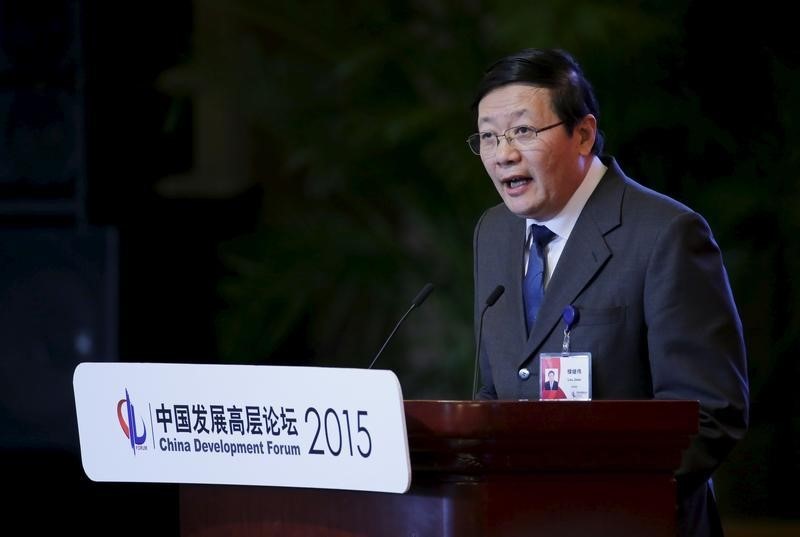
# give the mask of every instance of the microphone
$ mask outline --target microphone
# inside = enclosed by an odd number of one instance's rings
[[[409,308],[397,323],[368,367],[368,369],[371,369],[384,349],[392,338],[399,327],[412,310],[422,305],[434,288],[433,284],[427,282],[424,287],[421,289],[412,302]]]
[[[473,398],[475,397],[477,388],[478,369],[482,332],[482,327],[485,313],[490,307],[494,305],[504,292],[505,290],[504,286],[498,285],[488,296],[485,302],[483,309],[481,310],[479,324],[477,342],[474,365],[474,376],[472,394]]]

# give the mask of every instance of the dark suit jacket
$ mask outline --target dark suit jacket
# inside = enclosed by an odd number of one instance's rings
[[[579,310],[579,319],[571,332],[571,350],[592,353],[592,399],[684,399],[700,401],[700,431],[685,454],[677,476],[680,505],[679,526],[685,535],[713,535],[720,531],[713,496],[707,479],[745,432],[748,420],[748,384],[742,328],[718,247],[705,220],[686,206],[644,187],[624,175],[613,158],[603,158],[608,169],[579,216],[551,278],[535,325],[527,338],[522,293],[525,218],[518,217],[501,204],[487,210],[477,224],[474,237],[475,319],[486,298],[498,284],[507,288],[496,304],[486,311],[480,353],[481,380],[480,399],[539,399],[539,354],[543,352],[560,352],[563,338],[562,309],[570,304]],[[530,378],[523,380],[517,373],[522,366],[530,369]]]
[[[545,381],[544,384],[544,389],[547,390],[557,390],[558,388],[558,382],[556,381],[552,381],[552,386],[549,381]]]

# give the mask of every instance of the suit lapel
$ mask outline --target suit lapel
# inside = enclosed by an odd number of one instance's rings
[[[561,321],[561,317],[564,307],[571,304],[603,266],[612,254],[605,241],[604,235],[620,224],[620,210],[625,186],[622,177],[622,173],[613,159],[609,162],[604,162],[609,169],[587,202],[572,231],[549,283],[535,323],[525,346],[525,352],[521,362],[525,362],[542,344]]]

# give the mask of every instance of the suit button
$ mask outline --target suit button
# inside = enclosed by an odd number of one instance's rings
[[[527,380],[530,376],[530,371],[526,368],[522,368],[518,371],[518,375],[521,380]]]

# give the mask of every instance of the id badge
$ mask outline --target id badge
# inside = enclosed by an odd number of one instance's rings
[[[540,401],[551,400],[568,400],[587,401],[591,400],[591,353],[571,352],[567,353],[540,353]]]
[[[540,401],[549,400],[568,400],[587,401],[591,400],[591,352],[570,352],[570,333],[579,321],[579,311],[574,305],[569,305],[563,309],[562,318],[565,324],[564,334],[561,353],[540,353],[540,379],[542,383],[540,387]]]

